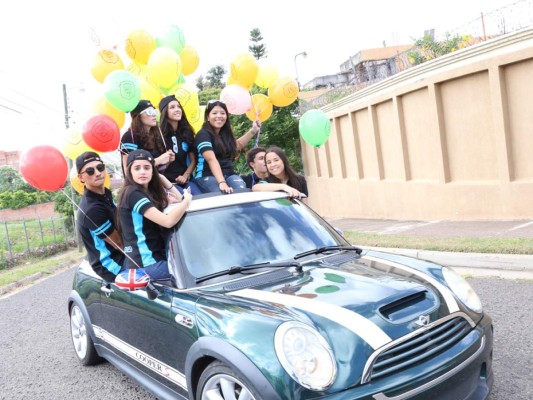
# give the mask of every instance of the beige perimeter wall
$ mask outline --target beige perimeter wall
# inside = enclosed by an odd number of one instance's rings
[[[309,204],[322,215],[330,217],[431,220],[436,219],[460,220],[533,218],[533,29],[504,36],[448,55],[403,72],[322,109],[331,119],[331,137],[322,147],[315,148],[302,141],[304,166],[310,193]]]

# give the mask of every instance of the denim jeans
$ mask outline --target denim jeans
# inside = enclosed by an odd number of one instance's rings
[[[204,193],[215,192],[220,192],[219,185],[217,179],[213,176],[205,176],[207,177],[200,178],[196,180],[196,183]],[[228,186],[234,189],[245,189],[246,185],[240,176],[236,175],[224,176],[224,178]]]
[[[149,275],[152,280],[166,280],[171,278],[168,268],[168,262],[165,260],[163,260],[144,268],[139,268],[144,272]]]
[[[187,182],[183,185],[183,186],[176,183],[173,184],[182,195],[185,188],[190,188],[192,196],[197,195],[198,195],[203,193],[199,186],[195,182],[191,181]]]

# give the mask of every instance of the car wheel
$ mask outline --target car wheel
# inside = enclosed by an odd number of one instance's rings
[[[222,362],[216,361],[208,366],[203,372],[200,377],[198,385],[197,396],[197,400],[225,400],[229,399],[250,400],[260,400],[260,397],[250,383],[243,377]]]
[[[101,360],[97,353],[90,335],[88,331],[85,318],[79,306],[75,304],[72,304],[70,312],[70,321],[71,335],[75,351],[81,363],[86,366],[95,364]]]

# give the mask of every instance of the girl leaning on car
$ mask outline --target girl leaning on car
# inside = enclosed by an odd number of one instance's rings
[[[182,218],[189,206],[192,199],[190,192],[186,189],[182,196],[170,181],[159,173],[155,165],[154,158],[147,150],[134,150],[127,155],[124,185],[119,198],[118,211],[118,227],[122,235],[126,257],[125,269],[138,268],[143,270],[154,279],[170,279],[165,246],[165,228],[171,228]],[[171,199],[175,199],[179,203],[167,213],[162,212],[169,204],[175,202]]]

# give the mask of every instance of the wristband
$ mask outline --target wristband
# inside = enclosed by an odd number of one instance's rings
[[[217,183],[220,185],[222,183],[227,183],[225,182],[227,181],[223,180]]]
[[[172,189],[174,185],[172,183],[171,186],[168,188],[164,188],[169,191],[170,190]]]

